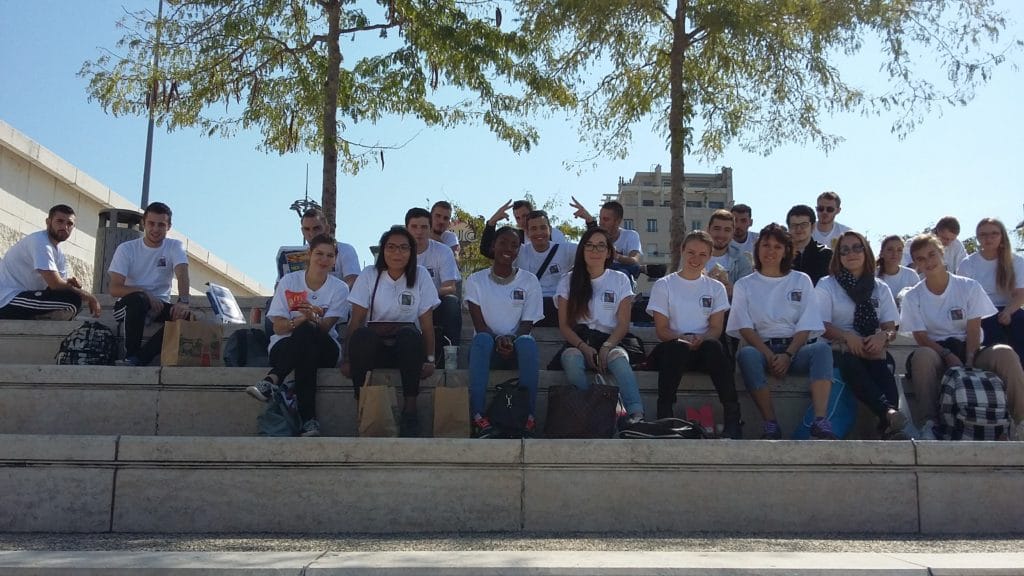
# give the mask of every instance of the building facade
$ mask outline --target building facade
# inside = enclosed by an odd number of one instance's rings
[[[670,243],[671,197],[671,175],[658,164],[652,172],[637,172],[630,181],[620,177],[617,194],[605,194],[604,201],[616,200],[624,206],[623,228],[636,230],[640,236],[644,253],[643,263],[671,265]],[[686,173],[685,178],[685,229],[689,230],[705,228],[711,214],[718,209],[729,209],[733,204],[733,190],[732,169],[724,166],[719,173]],[[645,294],[649,294],[651,282],[645,275],[638,282],[638,289]]]

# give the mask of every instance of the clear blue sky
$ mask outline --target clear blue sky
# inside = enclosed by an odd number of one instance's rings
[[[847,140],[827,156],[816,148],[783,147],[767,158],[732,149],[710,165],[690,159],[686,171],[717,171],[720,165],[734,168],[735,201],[752,205],[756,227],[782,219],[790,205],[813,202],[822,190],[836,190],[844,200],[840,221],[866,233],[873,242],[885,234],[917,232],[947,213],[959,216],[968,236],[981,216],[997,216],[1012,227],[1024,217],[1024,175],[1019,157],[1024,147],[1024,115],[1020,111],[1020,96],[1024,91],[1024,73],[1005,64],[969,106],[934,115],[902,142],[889,133],[892,118],[839,117],[827,124]],[[450,130],[424,130],[418,124],[395,119],[361,130],[384,143],[398,143],[414,138],[405,148],[387,153],[385,169],[371,166],[356,176],[339,175],[339,238],[354,245],[365,265],[372,259],[368,248],[388,226],[401,221],[406,208],[440,199],[453,200],[472,213],[489,216],[500,203],[528,192],[542,200],[555,195],[567,204],[572,194],[596,211],[603,194],[616,192],[618,179],[669,161],[664,140],[651,130],[637,128],[630,156],[622,161],[599,160],[597,166],[567,171],[562,162],[587,155],[570,120],[556,118],[540,123],[541,144],[528,154],[515,155],[484,128],[468,126]],[[120,35],[114,24],[125,8],[155,8],[157,0],[0,0],[0,118],[132,201],[140,198],[146,127],[145,118],[114,118],[86,99],[86,81],[76,75],[83,61],[98,57],[101,47],[113,49]],[[257,134],[243,134],[231,139],[207,139],[188,129],[171,133],[157,130],[150,199],[168,202],[175,211],[174,226],[266,285],[274,283],[273,257],[279,244],[300,242],[297,220],[287,206],[303,196],[305,171],[309,163],[311,196],[319,200],[321,158],[308,154],[281,156],[256,152]],[[997,1],[1013,21],[1003,38],[1024,38],[1024,6],[1013,0]],[[850,64],[871,71],[879,64],[869,53]]]

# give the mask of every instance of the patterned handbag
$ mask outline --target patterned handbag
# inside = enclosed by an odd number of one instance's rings
[[[1010,427],[1005,385],[999,376],[988,371],[955,367],[946,371],[941,384],[939,412],[939,438],[949,440],[995,440],[1004,438]]]

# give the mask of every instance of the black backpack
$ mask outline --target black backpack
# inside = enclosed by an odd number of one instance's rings
[[[114,365],[117,354],[117,338],[114,332],[102,323],[95,321],[86,321],[64,338],[56,355],[57,364],[66,365]]]
[[[265,367],[269,366],[268,346],[269,340],[264,330],[253,328],[237,329],[228,339],[224,348],[223,362],[225,367]]]
[[[495,386],[495,391],[490,404],[487,409],[487,417],[497,433],[496,437],[507,438],[522,438],[529,414],[529,391],[524,387],[519,385],[519,378],[512,378]]]

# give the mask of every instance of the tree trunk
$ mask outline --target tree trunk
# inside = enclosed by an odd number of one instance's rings
[[[323,149],[322,197],[321,202],[329,232],[334,234],[337,226],[337,166],[338,162],[337,139],[337,115],[340,67],[342,61],[340,47],[340,21],[341,5],[339,0],[328,0],[324,6],[329,26],[327,42],[328,53],[327,70],[322,123]]]
[[[669,118],[671,189],[670,249],[672,270],[678,270],[680,265],[680,248],[686,231],[684,181],[684,160],[686,127],[684,123],[690,117],[685,112],[686,106],[686,96],[683,85],[683,67],[686,49],[690,45],[686,30],[686,0],[677,0],[673,26],[673,38],[670,56],[670,105]]]

